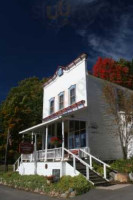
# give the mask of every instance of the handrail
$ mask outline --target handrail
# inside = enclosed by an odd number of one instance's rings
[[[89,164],[85,162],[77,156],[67,149],[65,148],[63,149],[66,151],[78,160],[87,167],[91,168]]]
[[[16,163],[18,168],[19,167],[21,158],[21,156],[20,156],[13,165],[13,171],[16,171]]]
[[[92,162],[92,158],[97,161],[103,165],[103,170],[104,174],[103,178],[107,180],[108,182],[107,175],[107,167],[110,168],[111,168],[110,165],[107,164],[94,156],[85,151],[81,149],[78,150],[84,153],[89,156],[90,162],[90,166],[93,170]],[[96,173],[97,173],[97,172],[96,171]]]
[[[94,185],[94,184],[90,179],[89,169],[91,169],[90,165],[89,164],[85,162],[80,158],[74,154],[69,150],[65,148],[63,148],[61,149],[67,152],[71,155],[73,156],[73,163],[74,173],[76,169],[76,159],[80,161],[82,164],[86,166],[86,178],[90,183]]]
[[[104,165],[105,165],[110,168],[110,167],[111,166],[106,163],[102,161],[94,156],[90,154],[84,150],[82,149],[78,149],[81,151],[91,157],[99,162]]]

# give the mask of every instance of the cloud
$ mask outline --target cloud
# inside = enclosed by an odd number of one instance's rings
[[[109,57],[111,57],[115,59],[120,59],[118,58],[123,57],[130,60],[133,56],[133,48],[132,50],[133,42],[133,36],[132,38],[133,32],[132,20],[133,16],[132,11],[133,6],[128,4],[127,5],[127,6],[119,1],[116,2],[119,4],[112,4],[111,5],[109,1],[102,1],[102,3],[98,0],[96,4],[92,5],[91,10],[93,7],[93,13],[89,12],[91,21],[90,23],[86,23],[88,22],[84,19],[81,20],[85,23],[78,28],[78,26],[76,31],[78,35],[80,35],[85,43],[88,45],[89,57],[90,60],[94,63],[96,60],[98,56]]]

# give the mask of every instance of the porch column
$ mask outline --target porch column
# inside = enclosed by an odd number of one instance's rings
[[[64,121],[62,121],[62,160],[64,160]]]
[[[90,152],[89,143],[89,134],[88,125],[88,121],[84,122],[86,123],[86,143],[87,151],[89,151],[88,154]]]
[[[47,160],[47,152],[48,140],[48,126],[46,126],[46,132],[45,145],[45,163]]]
[[[24,141],[24,135],[23,133],[22,137],[23,143]]]
[[[37,134],[36,133],[34,134],[35,138],[34,149],[34,166],[35,166],[34,170],[34,174],[37,174]]]
[[[45,133],[43,131],[42,136],[42,149],[43,151],[45,147],[44,140],[44,135]]]

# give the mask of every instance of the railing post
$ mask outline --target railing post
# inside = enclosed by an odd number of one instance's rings
[[[89,179],[89,168],[90,167],[86,166],[86,177],[88,181]]]
[[[103,167],[104,169],[104,178],[106,179],[107,178],[106,165],[105,163]]]
[[[73,163],[74,173],[76,173],[76,160],[74,156],[73,157]]]
[[[48,139],[48,125],[46,128],[46,133],[45,146],[45,163],[47,160],[47,151]]]
[[[13,166],[13,170],[15,173],[15,163]]]
[[[64,159],[64,121],[62,121],[62,162]]]
[[[90,167],[92,170],[92,156],[90,155],[89,159],[90,157]]]

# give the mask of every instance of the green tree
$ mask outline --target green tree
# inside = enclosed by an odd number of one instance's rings
[[[42,86],[46,79],[43,79],[41,82],[38,78],[34,77],[33,78],[29,78],[21,81],[18,85],[18,86],[11,89],[7,97],[0,107],[0,127],[1,125],[0,132],[0,154],[1,158],[3,154],[3,150],[5,150],[6,140],[8,129],[9,127],[11,135],[12,145],[9,149],[9,158],[12,162],[16,159],[18,152],[18,146],[21,139],[21,136],[18,135],[18,132],[31,126],[33,126],[39,123],[41,123],[42,119],[42,114],[43,94],[43,88]]]

